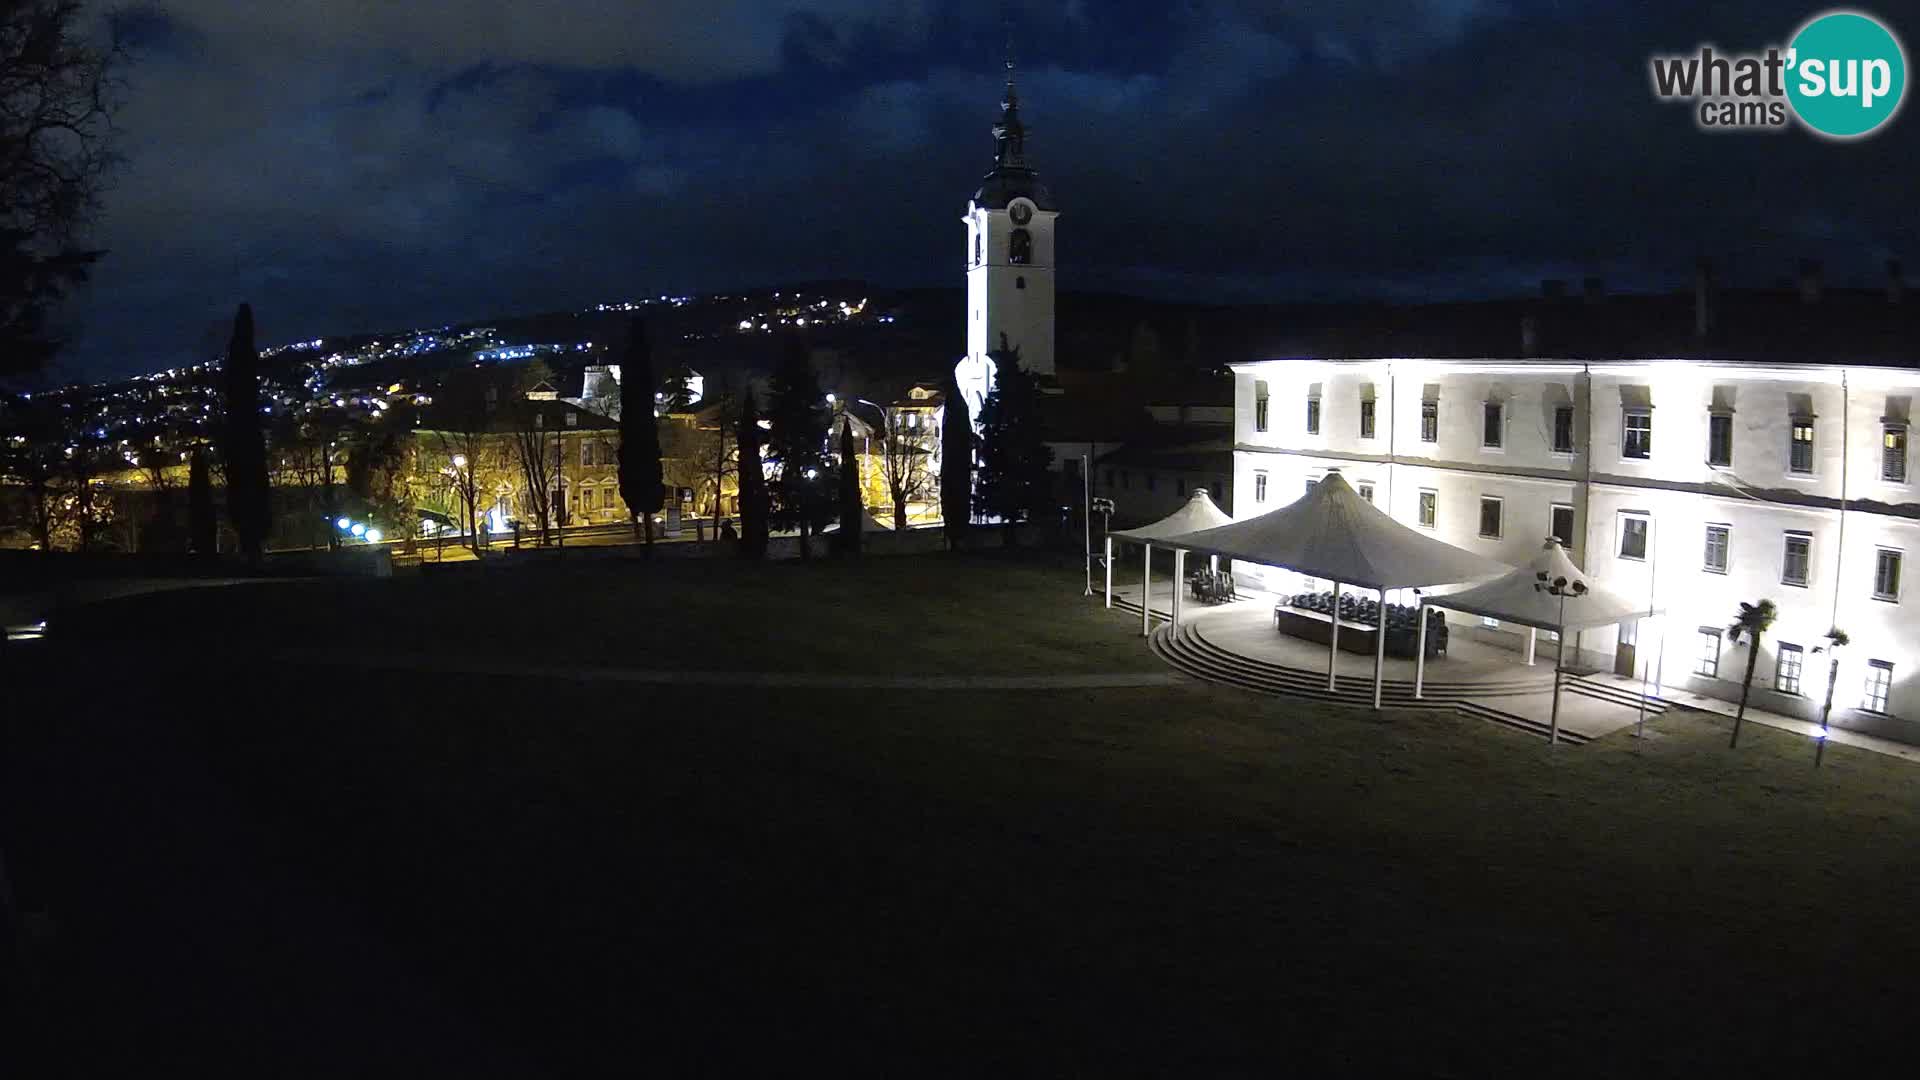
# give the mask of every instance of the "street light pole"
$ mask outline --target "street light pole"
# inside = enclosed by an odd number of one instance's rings
[[[1578,580],[1571,581],[1563,576],[1549,580],[1545,570],[1536,573],[1535,591],[1546,591],[1559,599],[1559,609],[1556,646],[1555,676],[1550,717],[1549,745],[1557,745],[1558,731],[1558,718],[1563,678],[1565,631],[1565,614],[1566,602],[1569,597],[1577,598],[1585,595],[1588,590],[1586,583]]]

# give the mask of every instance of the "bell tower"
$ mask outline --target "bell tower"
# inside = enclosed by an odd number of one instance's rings
[[[979,402],[990,387],[999,358],[1016,352],[1025,371],[1050,376],[1055,372],[1054,346],[1055,264],[1054,223],[1058,212],[1051,193],[1027,162],[1025,146],[1027,131],[1020,115],[1012,61],[1008,61],[1001,115],[992,128],[996,146],[994,163],[967,205],[963,221],[966,231],[967,353],[955,372],[977,424]]]

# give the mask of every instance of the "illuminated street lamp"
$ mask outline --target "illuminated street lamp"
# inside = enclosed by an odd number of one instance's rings
[[[1830,733],[1829,722],[1838,675],[1840,650],[1850,644],[1850,637],[1844,630],[1834,627],[1824,635],[1827,645],[1817,646],[1812,650],[1816,655],[1825,650],[1830,659],[1829,675],[1821,717],[1820,731],[1816,737],[1815,767],[1820,766]]]
[[[464,469],[467,464],[467,458],[462,454],[455,454],[452,459],[452,465],[457,469]]]
[[[336,527],[342,530],[349,530],[352,524],[350,519],[344,516],[337,519],[335,522]]]
[[[367,526],[363,523],[354,523],[351,528],[351,533],[357,537],[364,537],[367,532]]]
[[[1535,592],[1546,592],[1560,599],[1556,631],[1555,683],[1550,718],[1550,745],[1557,744],[1558,718],[1562,684],[1565,634],[1565,609],[1567,599],[1583,597],[1589,589],[1584,581],[1575,580],[1570,582],[1564,575],[1550,579],[1545,570],[1536,573]]]

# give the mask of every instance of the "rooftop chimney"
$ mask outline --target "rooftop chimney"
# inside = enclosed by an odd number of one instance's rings
[[[1521,340],[1521,354],[1525,357],[1531,357],[1536,355],[1538,347],[1538,319],[1532,315],[1524,315],[1521,320],[1520,330]]]
[[[1598,276],[1588,276],[1583,279],[1583,293],[1585,302],[1591,305],[1600,303],[1604,300],[1606,293],[1604,279]]]
[[[1540,284],[1542,297],[1546,299],[1555,300],[1563,298],[1566,292],[1566,281],[1559,279],[1543,279]]]
[[[1799,265],[1799,289],[1802,303],[1813,304],[1820,302],[1822,296],[1823,280],[1822,264],[1817,259],[1801,259]]]
[[[1898,304],[1903,303],[1905,290],[1902,265],[1899,259],[1888,259],[1886,265],[1888,281],[1887,286],[1887,295],[1889,303]]]
[[[1695,271],[1695,313],[1694,328],[1695,336],[1703,339],[1712,334],[1716,317],[1715,304],[1715,273],[1713,260],[1703,257],[1697,261]]]

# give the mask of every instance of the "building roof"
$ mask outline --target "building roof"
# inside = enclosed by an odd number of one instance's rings
[[[1026,197],[1042,210],[1055,210],[1052,193],[1026,161],[1024,151],[1026,128],[1020,117],[1012,63],[1008,60],[1008,74],[1002,104],[1002,115],[992,128],[996,142],[995,165],[985,175],[972,200],[975,205],[992,209],[1005,209],[1014,198]]]
[[[1241,332],[1248,359],[1304,357],[1336,359],[1436,358],[1463,359],[1547,357],[1583,360],[1690,359],[1795,363],[1804,362],[1920,366],[1920,303],[1905,297],[1903,287],[1891,280],[1885,289],[1810,290],[1761,289],[1686,291],[1661,294],[1566,296],[1401,306],[1382,304],[1305,305],[1273,310],[1261,329]],[[1708,332],[1698,333],[1703,302]]]

